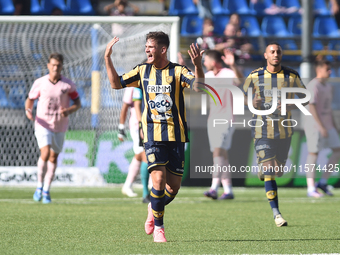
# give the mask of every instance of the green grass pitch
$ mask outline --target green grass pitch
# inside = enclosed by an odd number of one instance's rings
[[[235,199],[231,201],[214,201],[201,195],[207,188],[193,188],[183,187],[174,201],[165,208],[165,232],[169,243],[153,243],[153,238],[144,233],[144,223],[147,213],[147,205],[141,203],[141,198],[127,198],[122,195],[119,187],[93,188],[62,188],[52,187],[51,194],[53,203],[49,205],[34,202],[32,197],[35,188],[0,187],[0,254],[281,254],[340,253],[340,189],[334,189],[335,196],[316,199],[306,197],[306,188],[279,188],[278,192],[281,211],[289,226],[279,228],[275,226],[271,211],[265,196],[264,188],[234,188]],[[141,190],[136,190],[141,196]]]

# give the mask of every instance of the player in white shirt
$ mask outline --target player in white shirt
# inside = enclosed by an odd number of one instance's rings
[[[208,120],[208,134],[211,152],[213,153],[213,162],[216,170],[219,165],[221,168],[229,165],[228,152],[231,146],[232,137],[234,130],[230,125],[220,125],[213,127],[213,119],[226,119],[230,122],[233,118],[232,101],[232,96],[230,90],[222,87],[215,87],[215,89],[221,98],[222,104],[216,106],[210,97],[210,110]],[[243,77],[243,75],[237,67],[233,53],[226,49],[224,51],[224,57],[219,51],[213,50],[206,51],[204,61],[204,65],[208,72],[205,74],[206,82],[208,85],[210,79],[213,83],[212,78],[224,79],[225,84],[232,84],[236,86],[240,84]],[[218,195],[218,189],[221,182],[225,192],[218,199],[233,199],[234,197],[232,190],[231,172],[222,172],[215,171],[212,175],[212,184],[210,190],[204,193],[204,195],[213,199],[217,199]],[[229,69],[223,66],[224,63],[230,67]]]
[[[306,162],[307,192],[307,196],[312,197],[320,197],[324,195],[318,192],[317,188],[321,189],[327,195],[331,196],[333,195],[327,187],[327,181],[332,171],[336,171],[335,166],[340,160],[340,140],[333,116],[332,107],[331,103],[332,103],[333,90],[331,84],[327,83],[327,81],[331,73],[331,63],[323,60],[316,63],[316,76],[306,87],[311,93],[311,98],[307,107],[312,116],[304,116],[304,128],[307,140],[308,154]],[[317,160],[318,154],[322,148],[331,148],[333,152],[328,161],[327,166],[327,171],[322,170],[322,177],[315,185],[315,174],[317,166],[315,165]],[[315,166],[313,170],[313,165]]]
[[[62,151],[65,134],[67,130],[69,121],[68,116],[78,110],[81,106],[80,99],[74,83],[61,75],[63,64],[63,56],[57,52],[50,55],[47,66],[49,73],[35,81],[30,91],[27,99],[25,103],[25,110],[27,118],[33,121],[32,111],[35,99],[39,99],[37,106],[37,110],[35,120],[35,134],[40,151],[40,156],[37,164],[38,168],[38,186],[32,198],[36,201],[41,201],[46,204],[51,203],[51,199],[49,191],[52,183],[57,165],[58,154]],[[70,106],[70,99],[75,103]]]
[[[120,141],[124,141],[126,137],[124,129],[125,125],[124,124],[127,116],[127,112],[130,108],[129,128],[130,132],[133,142],[133,150],[135,155],[132,160],[129,167],[127,177],[124,184],[122,188],[122,193],[130,197],[135,197],[138,195],[133,190],[132,186],[135,179],[139,171],[139,169],[144,169],[147,165],[146,161],[143,161],[143,154],[145,158],[143,146],[139,145],[139,123],[136,112],[135,103],[134,101],[140,99],[136,99],[136,95],[138,94],[132,86],[131,88],[127,88],[124,92],[123,103],[120,116],[119,129],[118,137]],[[146,194],[144,183],[145,172],[142,170],[141,172],[141,176],[143,184],[143,202],[147,203],[150,202],[148,198],[148,193]],[[147,171],[147,178],[149,178],[149,175]]]

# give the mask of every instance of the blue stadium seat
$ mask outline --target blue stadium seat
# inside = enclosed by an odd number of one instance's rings
[[[257,3],[253,3],[251,0],[249,5],[251,12],[258,16],[261,16],[266,15],[264,11],[266,8],[270,8],[273,3],[273,0],[258,0],[258,2]]]
[[[64,0],[41,0],[41,7],[43,11],[44,14],[49,15],[51,14],[54,8],[58,8],[64,13],[68,12],[67,11],[67,8],[65,3]]]
[[[278,42],[281,46],[284,51],[291,50],[297,51],[298,49],[297,45],[294,40],[290,39],[285,39],[283,40],[279,40]],[[293,61],[300,62],[302,61],[302,57],[299,55],[292,55],[284,54],[282,58],[285,61]]]
[[[66,7],[67,5],[67,12],[65,13],[72,15],[94,15],[95,13],[90,0],[67,0]]]
[[[192,0],[170,0],[168,15],[177,16],[194,15],[198,15],[198,10],[196,6],[193,2]]]
[[[4,107],[5,108],[9,106],[7,98],[6,93],[3,89],[4,88],[0,87],[0,107]]]
[[[331,14],[328,8],[327,7],[325,0],[314,0],[314,4],[313,9],[315,14],[320,15],[325,15],[327,16]]]
[[[226,15],[230,14],[229,10],[225,9],[222,5],[221,0],[211,0],[210,3],[210,8],[213,15]]]
[[[270,36],[285,37],[289,35],[288,31],[285,24],[284,19],[280,16],[267,16],[263,18],[261,26],[263,36]]]
[[[314,50],[319,51],[324,49],[324,47],[321,41],[319,40],[313,40],[312,46],[312,50]]]
[[[255,14],[255,12],[251,11],[248,5],[246,0],[224,0],[223,3],[223,8],[231,13],[246,14]]]
[[[261,30],[257,19],[256,16],[248,15],[242,15],[241,18],[241,24],[242,32],[244,35],[251,36],[260,36],[261,34]]]
[[[15,9],[12,0],[0,0],[0,15],[8,15],[13,14]]]
[[[39,0],[31,0],[31,7],[30,11],[32,15],[36,15],[43,14],[43,10],[39,2]]]
[[[214,16],[213,20],[214,26],[214,34],[221,35],[223,35],[224,29],[225,31],[225,26],[228,24],[229,20],[229,16]]]
[[[181,35],[184,36],[198,36],[202,35],[203,31],[203,18],[198,17],[200,16],[186,15],[188,16],[184,16],[182,21],[181,28]]]
[[[313,35],[316,37],[324,36],[331,37],[339,37],[338,27],[334,18],[330,16],[319,16],[315,18],[313,30]]]
[[[22,85],[14,84],[10,88],[8,96],[9,104],[10,107],[16,109],[24,108],[25,107],[26,93],[26,86]]]
[[[294,36],[298,36],[302,34],[302,20],[301,16],[293,16],[289,18],[288,23],[288,31],[290,35]]]
[[[299,0],[276,0],[276,5],[280,7],[284,7],[288,8],[292,7],[301,8],[301,6]]]

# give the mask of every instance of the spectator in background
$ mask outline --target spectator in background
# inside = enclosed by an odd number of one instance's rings
[[[340,27],[340,0],[330,0],[329,4],[331,5],[331,12],[334,17],[336,20],[338,27],[339,29]]]
[[[240,16],[236,13],[234,13],[230,16],[229,23],[234,25],[236,29],[237,33],[237,36],[240,36],[245,35],[244,29],[241,26],[241,20]]]
[[[139,12],[139,8],[135,5],[131,3],[127,0],[115,0],[115,2],[107,5],[104,7],[104,11],[108,13],[109,15],[114,16],[132,16]]]
[[[15,8],[14,15],[30,15],[31,1],[29,0],[14,0],[13,3]]]
[[[204,19],[203,28],[203,32],[202,37],[198,37],[196,41],[200,45],[201,49],[205,49],[204,50],[208,49],[212,49],[215,47],[214,36],[213,30],[214,32],[214,24],[212,20],[213,19],[207,18]]]
[[[115,0],[114,2],[105,6],[104,9],[110,16],[132,16],[139,12],[139,8],[135,5],[131,3],[127,0]],[[112,35],[115,36],[119,36],[123,34],[125,30],[124,25],[116,23],[112,23]]]
[[[199,17],[203,18],[207,18],[212,19],[213,16],[211,11],[210,4],[210,0],[193,0],[193,2],[197,7],[199,13]]]
[[[55,16],[59,16],[63,15],[63,12],[60,8],[56,7],[52,10],[51,15]]]
[[[215,50],[223,51],[226,48],[230,49],[236,56],[237,58],[244,59],[249,59],[251,58],[250,54],[249,54],[252,49],[252,45],[245,39],[238,36],[237,35],[237,28],[234,24],[228,23],[225,28],[224,33],[224,37],[220,38],[219,38],[215,41],[216,45],[215,46]]]

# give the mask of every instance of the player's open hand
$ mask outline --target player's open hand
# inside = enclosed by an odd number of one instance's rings
[[[259,109],[261,105],[262,100],[258,95],[256,92],[255,95],[253,99],[253,105],[255,109]]]
[[[202,64],[202,56],[204,52],[204,50],[200,51],[198,44],[196,42],[196,46],[193,42],[190,46],[190,50],[188,50],[188,53],[194,66],[198,66]]]
[[[235,57],[233,53],[230,49],[226,48],[224,50],[224,56],[222,56],[222,59],[226,65],[230,66],[234,66],[235,64]]]
[[[107,45],[106,49],[105,54],[104,56],[109,58],[111,56],[112,52],[112,46],[118,42],[119,40],[119,38],[118,37],[114,37]]]
[[[68,109],[66,108],[61,107],[60,114],[62,117],[66,117],[70,114]]]

